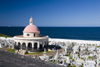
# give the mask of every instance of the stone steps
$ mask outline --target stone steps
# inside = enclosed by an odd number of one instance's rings
[[[25,55],[26,51],[27,50],[19,50],[18,54]]]

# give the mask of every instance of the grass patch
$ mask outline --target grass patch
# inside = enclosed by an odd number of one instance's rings
[[[52,63],[57,64],[57,61],[53,62],[55,61],[49,61]]]
[[[15,53],[15,50],[13,49],[9,49],[6,51],[10,52]]]
[[[89,52],[88,48],[87,51],[88,52]]]
[[[89,59],[93,59],[93,57],[91,56],[89,56]]]
[[[80,58],[80,54],[78,54],[79,59]]]
[[[0,32],[0,37],[10,37],[12,36],[1,34]]]
[[[85,62],[85,59],[81,57],[81,60],[82,58]]]
[[[69,57],[71,57],[71,53],[70,53],[66,55]]]
[[[75,67],[77,66],[68,65],[68,67]]]
[[[53,51],[51,51],[46,51],[46,53],[49,53]]]
[[[100,46],[96,46],[99,48]]]
[[[72,60],[75,61],[75,59]]]
[[[84,61],[84,58],[80,58],[83,59]]]
[[[43,54],[45,52],[38,52],[34,53],[26,53],[27,55],[38,54]],[[53,51],[51,51],[46,51],[46,53],[49,53]]]
[[[80,66],[78,67],[85,67],[82,65]]]
[[[71,56],[70,59],[73,59]]]

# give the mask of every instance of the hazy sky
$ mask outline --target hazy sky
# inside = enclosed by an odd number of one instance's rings
[[[8,25],[15,26],[25,26],[29,24],[29,18],[32,16],[34,20],[34,24],[38,26],[62,26],[66,27],[73,26],[99,26],[100,28],[100,0],[0,0],[0,26],[10,26]]]

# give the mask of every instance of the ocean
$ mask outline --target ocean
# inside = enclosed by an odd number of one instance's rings
[[[43,35],[47,35],[51,38],[57,38],[66,39],[70,39],[85,40],[96,40],[100,41],[100,27],[38,27],[40,31],[40,34]],[[23,31],[25,27],[0,27],[0,33],[7,35],[12,36],[12,37],[16,35],[22,35],[23,34],[22,30]]]

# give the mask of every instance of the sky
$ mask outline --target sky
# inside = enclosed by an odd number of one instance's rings
[[[29,20],[31,16],[34,20],[34,25],[38,26],[39,27],[100,27],[100,0],[0,0],[0,26],[27,26],[29,24]]]

